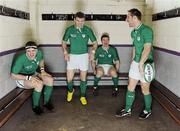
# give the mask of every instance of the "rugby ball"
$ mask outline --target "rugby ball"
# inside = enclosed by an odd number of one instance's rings
[[[144,66],[144,78],[146,82],[150,83],[155,77],[155,73],[154,66],[150,63],[145,63]]]

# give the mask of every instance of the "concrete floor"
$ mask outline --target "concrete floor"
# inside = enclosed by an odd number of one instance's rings
[[[131,117],[121,118],[116,118],[115,113],[118,107],[124,104],[125,93],[126,89],[124,88],[120,89],[120,93],[117,98],[111,97],[111,89],[100,89],[100,95],[97,97],[92,96],[92,92],[91,89],[88,89],[88,106],[82,106],[79,100],[79,90],[76,88],[74,98],[70,104],[65,101],[66,92],[64,88],[55,88],[52,99],[55,107],[55,112],[50,113],[46,111],[42,116],[36,116],[31,110],[31,99],[28,100],[15,114],[0,130],[1,131],[180,131],[180,128],[164,109],[156,102],[158,101],[153,100],[153,107],[152,114],[149,119],[145,120],[139,120],[138,116],[143,106],[143,96],[138,89],[136,95],[136,100],[134,104],[133,110],[133,114]]]

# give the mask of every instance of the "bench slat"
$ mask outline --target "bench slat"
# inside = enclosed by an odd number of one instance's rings
[[[16,99],[7,107],[0,113],[0,127],[2,127],[8,120],[21,106],[31,95],[32,91],[30,90],[24,90],[20,95],[19,93],[18,97],[16,97]]]
[[[4,108],[14,99],[25,89],[16,88],[14,89],[10,92],[4,97],[1,99],[0,100],[0,111]]]
[[[173,106],[172,105],[170,101],[157,89],[155,88],[151,88],[152,94],[153,96],[164,108],[171,116],[177,123],[178,124],[180,125],[180,112]]]

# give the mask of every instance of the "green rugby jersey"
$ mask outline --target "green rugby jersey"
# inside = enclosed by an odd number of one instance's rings
[[[110,47],[106,50],[102,47],[104,46],[100,46],[100,48],[99,46],[95,53],[95,57],[94,60],[97,60],[97,64],[106,64],[113,65],[114,63],[112,62],[119,60],[119,58],[116,48],[115,48],[111,46],[108,46]]]
[[[147,43],[153,44],[153,32],[151,28],[143,24],[141,24],[138,28],[133,30],[131,33],[131,37],[133,41],[133,45],[135,48],[135,54],[134,61],[138,62],[139,64],[141,57],[144,47],[144,44]],[[153,46],[151,50],[151,51],[148,57],[147,61],[152,61],[153,63]]]
[[[69,53],[72,54],[83,54],[88,52],[88,44],[89,38],[92,42],[96,41],[96,38],[92,30],[87,26],[83,26],[83,28],[79,28],[79,29],[74,26],[76,25],[73,25],[67,28],[63,37],[63,42],[64,40],[66,44],[67,43],[69,39],[70,45],[70,49]]]
[[[29,60],[27,56],[26,57],[26,53],[24,53],[17,57],[14,62],[11,69],[11,72],[15,74],[24,74],[26,75],[31,74],[31,75],[35,73],[38,67],[40,62],[43,58],[43,55],[41,51],[39,49],[34,60]]]

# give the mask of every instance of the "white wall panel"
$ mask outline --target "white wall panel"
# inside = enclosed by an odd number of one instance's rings
[[[50,0],[43,1],[45,0],[40,0],[39,3],[39,19],[38,23],[39,27],[39,43],[45,44],[49,44],[60,43],[63,34],[66,27],[73,23],[74,22],[51,21],[42,21],[41,16],[41,14],[46,13],[64,14],[68,14],[75,13],[80,10],[88,14],[119,14],[127,14],[127,11],[132,8],[137,8],[141,10],[143,13],[144,7],[144,2],[143,0],[139,1],[123,0],[104,0],[106,1],[98,0],[99,1],[93,0],[81,0],[83,1],[77,0],[62,0],[60,1],[56,0],[48,1]],[[131,43],[130,34],[131,28],[129,28],[127,23],[124,21],[89,21],[85,23],[90,26],[94,31],[98,39],[98,41],[100,37],[103,32],[108,32],[111,36],[111,43],[116,44],[129,44]]]

